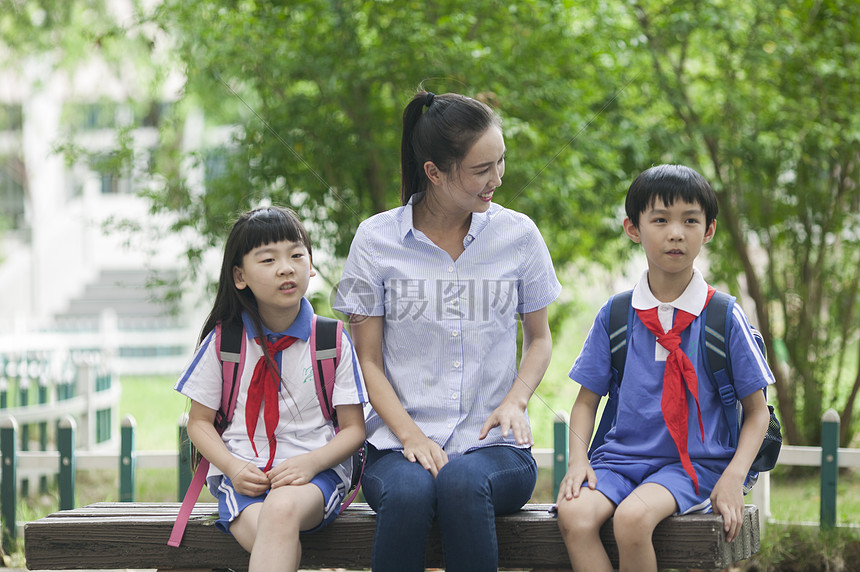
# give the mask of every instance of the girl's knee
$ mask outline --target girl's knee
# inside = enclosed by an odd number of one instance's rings
[[[294,487],[280,487],[271,491],[262,505],[259,515],[258,528],[266,526],[275,526],[286,531],[294,529],[297,534],[303,520],[307,514],[317,511],[321,512],[323,508],[322,496],[316,487],[298,490]]]

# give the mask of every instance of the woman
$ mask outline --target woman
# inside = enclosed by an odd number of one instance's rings
[[[536,481],[536,465],[531,453],[532,438],[526,408],[549,363],[552,343],[546,308],[561,292],[547,248],[533,221],[491,202],[505,170],[505,146],[499,117],[485,104],[461,95],[418,92],[403,112],[401,207],[371,217],[358,227],[339,287],[335,308],[349,315],[355,344],[373,409],[367,421],[369,455],[362,482],[365,499],[378,514],[373,551],[373,569],[377,572],[423,570],[426,537],[434,518],[439,518],[447,571],[475,571],[498,569],[494,515],[517,511],[529,500]],[[523,323],[523,346],[519,372],[516,365],[517,315]]]

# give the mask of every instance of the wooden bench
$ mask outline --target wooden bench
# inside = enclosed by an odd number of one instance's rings
[[[248,555],[235,541],[213,527],[216,504],[197,503],[180,548],[167,547],[166,543],[179,508],[179,503],[98,503],[73,510],[58,512],[25,525],[25,554],[27,567],[32,570],[149,568],[160,569],[247,569]],[[660,566],[666,568],[722,569],[757,552],[760,547],[758,508],[747,505],[741,536],[733,543],[726,542],[720,518],[713,515],[692,515],[668,518],[657,527],[653,537]],[[569,561],[554,518],[548,511],[550,504],[528,504],[518,513],[497,518],[500,569],[569,569]],[[354,503],[334,523],[317,533],[303,536],[302,568],[369,568],[375,521],[375,514],[366,504]],[[428,541],[427,567],[442,567],[441,542],[438,530],[434,529]],[[618,556],[610,523],[601,530],[602,540],[616,565]]]

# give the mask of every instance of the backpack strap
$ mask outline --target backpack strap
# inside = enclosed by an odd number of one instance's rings
[[[245,359],[247,340],[241,322],[231,321],[222,327],[222,323],[217,323],[215,329],[215,342],[222,368],[222,394],[221,405],[215,416],[215,427],[219,434],[223,433],[233,416],[238,395],[238,390]],[[185,494],[167,544],[176,548],[180,545],[189,517],[206,481],[210,462],[202,456]]]
[[[219,433],[223,433],[229,423],[232,419],[235,408],[241,376],[245,359],[247,338],[244,334],[244,328],[241,322],[231,321],[224,325],[219,322],[216,326],[216,342],[219,356],[222,366],[222,391],[221,408],[216,413],[215,426]]]
[[[611,365],[613,377],[610,383],[609,396],[588,452],[589,459],[595,450],[604,442],[606,433],[611,429],[615,422],[618,403],[618,393],[623,375],[625,366],[630,328],[633,313],[632,304],[632,289],[612,296],[609,301],[607,332],[609,338]]]
[[[332,402],[337,366],[340,360],[343,323],[338,320],[314,315],[312,320],[311,339],[311,352],[317,395],[325,419],[332,421],[337,431],[337,423],[336,412]]]
[[[720,291],[716,291],[704,310],[704,326],[701,332],[701,344],[705,349],[704,358],[707,372],[718,391],[730,434],[730,444],[736,448],[738,440],[738,399],[733,385],[728,357],[728,350],[731,332],[732,314],[735,301],[735,297]]]
[[[179,547],[187,525],[188,520],[195,504],[202,490],[207,476],[210,463],[203,456],[200,461],[183,499],[175,522],[173,527],[167,545],[174,547]]]
[[[632,289],[612,296],[610,300],[608,333],[610,342],[611,362],[616,378],[616,382],[620,384],[624,372],[632,313]]]
[[[343,324],[340,320],[314,315],[312,322],[311,339],[311,354],[318,400],[325,419],[332,421],[336,431],[338,431],[337,415],[333,403],[333,394],[337,367],[340,361]],[[341,505],[341,512],[349,506],[358,493],[366,457],[365,444],[352,457],[353,467],[352,492]]]

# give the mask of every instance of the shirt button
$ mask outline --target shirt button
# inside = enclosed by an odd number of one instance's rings
[[[447,270],[449,273],[454,271],[454,267],[453,266],[449,266],[447,269]]]
[[[469,235],[465,237],[466,242],[471,242],[473,239],[474,238],[470,235]]]
[[[671,310],[672,306],[668,304],[661,304],[660,307],[660,311],[666,312],[667,311]]]
[[[459,368],[461,364],[460,361],[455,361],[454,360],[453,365],[455,368]]]
[[[451,397],[452,399],[456,400],[458,398],[459,394],[457,393],[453,393]]]
[[[455,337],[456,337],[460,334],[459,333],[457,330],[453,330],[452,332],[452,336]]]
[[[458,305],[458,301],[457,299],[453,299],[451,302],[451,303],[453,306],[457,306]]]

